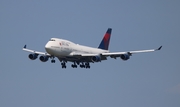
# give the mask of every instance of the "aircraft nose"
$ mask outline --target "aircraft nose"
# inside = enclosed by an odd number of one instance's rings
[[[49,49],[50,51],[50,45],[47,43],[45,46],[46,51],[48,52]]]

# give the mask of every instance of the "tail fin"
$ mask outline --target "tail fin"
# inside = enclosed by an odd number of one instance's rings
[[[110,40],[111,34],[112,29],[110,28],[109,27],[103,38],[98,48],[100,49],[107,50],[108,50]]]

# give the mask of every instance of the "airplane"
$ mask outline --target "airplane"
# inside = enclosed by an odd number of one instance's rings
[[[27,45],[24,45],[23,50],[29,52],[30,52],[29,56],[29,59],[33,60],[37,59],[38,55],[42,55],[39,57],[40,61],[45,62],[51,59],[51,63],[55,63],[55,59],[53,58],[57,57],[61,63],[62,68],[66,68],[66,64],[68,61],[74,63],[70,66],[73,68],[77,68],[77,64],[78,65],[82,68],[90,68],[90,63],[100,62],[104,60],[107,60],[107,57],[113,58],[115,59],[119,57],[121,59],[125,61],[129,59],[132,54],[148,52],[152,52],[160,50],[162,47],[161,45],[158,49],[140,50],[136,51],[118,52],[110,52],[108,49],[109,46],[112,29],[113,28],[108,28],[101,42],[98,47],[99,48],[96,48],[80,45],[64,39],[55,38],[51,38],[47,43],[45,46],[45,48],[46,52],[41,52],[29,49],[27,49]]]

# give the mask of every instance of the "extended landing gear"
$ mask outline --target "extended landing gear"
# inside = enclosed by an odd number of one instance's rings
[[[51,60],[52,58],[51,63],[55,63],[54,56],[53,57],[52,55]]]
[[[83,62],[82,61],[82,65],[81,63],[80,66],[81,68],[85,68],[85,66]]]
[[[77,65],[72,64],[71,67],[73,68],[77,68]]]
[[[51,63],[55,63],[55,60],[53,59],[52,58]]]
[[[85,65],[85,67],[90,69],[90,66],[88,62],[86,62]]]
[[[62,67],[62,68],[66,68],[66,63],[64,62],[61,63]]]
[[[75,63],[70,66],[73,68],[77,68],[77,66],[75,62],[73,62]]]
[[[84,63],[82,61],[82,63],[78,65],[82,68],[90,68],[90,66],[88,62]],[[71,65],[73,69],[74,68],[77,68],[76,62],[73,62],[75,63]]]
[[[88,62],[87,61],[84,65],[83,61],[81,65],[80,63],[80,67],[83,68],[87,68],[85,69],[90,68],[90,66]]]
[[[70,66],[73,68],[77,68],[77,64],[78,65],[82,68],[90,69],[90,65],[89,62],[83,63],[85,62],[82,62],[78,63],[80,62],[75,62]],[[66,68],[66,61],[61,60],[61,64],[62,68]]]

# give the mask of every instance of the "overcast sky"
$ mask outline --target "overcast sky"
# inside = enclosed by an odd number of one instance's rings
[[[90,0],[86,1],[80,0],[8,0],[0,0],[0,107],[180,107],[180,47],[180,0]],[[60,63],[57,59],[54,65],[50,61],[43,63],[39,59],[32,61],[28,58],[29,53],[21,50],[26,43],[28,48],[44,52],[44,46],[50,38],[54,37],[66,39],[79,44],[95,47],[97,47],[108,28],[113,28],[112,33],[109,50],[113,52],[118,51],[126,51],[157,48],[163,44],[163,47],[161,51],[150,53],[135,54],[127,61],[123,61],[119,58],[115,60],[110,58],[104,62],[91,64],[91,69],[71,68],[71,62],[67,63],[67,69],[62,69]]]

